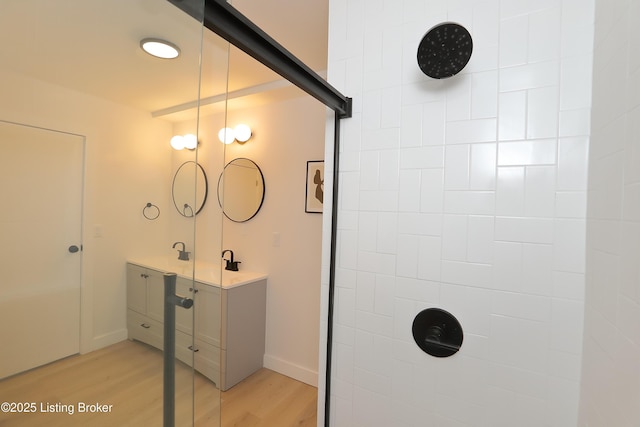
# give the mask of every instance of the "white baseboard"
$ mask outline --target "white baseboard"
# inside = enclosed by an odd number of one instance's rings
[[[128,338],[128,332],[126,328],[122,329],[105,334],[99,336],[93,337],[92,344],[92,351],[93,351],[115,344],[124,340]]]
[[[318,385],[318,372],[309,369],[270,355],[265,354],[263,361],[264,367],[315,387]]]

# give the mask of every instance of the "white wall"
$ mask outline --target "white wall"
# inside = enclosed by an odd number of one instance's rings
[[[83,223],[81,343],[81,351],[87,352],[126,338],[125,260],[131,256],[163,254],[170,243],[166,240],[167,213],[169,209],[171,176],[169,139],[171,135],[171,125],[165,121],[151,118],[149,113],[125,107],[90,96],[7,72],[0,71],[0,119],[83,135],[86,139],[85,164],[85,182],[83,206]],[[163,214],[155,221],[144,220],[141,211],[148,201],[160,206]],[[25,258],[25,268],[29,268],[30,259]],[[100,229],[101,237],[96,236],[96,228]]]
[[[0,81],[0,119],[74,133],[86,136],[83,244],[83,274],[82,351],[86,352],[126,339],[125,261],[131,257],[160,255],[174,257],[178,253],[170,246],[176,241],[184,241],[197,258],[214,262],[220,260],[220,236],[224,233],[224,247],[233,249],[243,269],[268,272],[269,276],[267,318],[267,335],[266,366],[311,384],[317,383],[322,215],[304,213],[306,161],[323,159],[324,106],[307,95],[277,104],[230,112],[228,122],[243,121],[254,127],[254,136],[248,143],[224,148],[217,140],[217,131],[224,123],[224,115],[201,120],[199,158],[209,177],[209,197],[196,225],[196,237],[193,233],[193,221],[177,214],[170,197],[173,175],[182,162],[195,159],[193,152],[176,152],[167,144],[173,134],[196,132],[195,122],[172,123],[159,119],[151,119],[150,114],[3,71]],[[266,179],[266,197],[260,213],[248,223],[238,224],[222,219],[216,194],[218,177],[225,163],[236,157],[247,157],[257,161]],[[155,221],[147,221],[141,214],[147,201],[159,206],[162,215]],[[273,247],[273,233],[280,233],[280,246]]]
[[[638,264],[640,257],[640,130],[640,1],[604,1],[598,0],[596,6],[595,54],[593,77],[593,103],[592,134],[590,151],[587,244],[587,280],[580,416],[580,426],[632,426],[638,424],[637,406],[640,396],[640,373],[638,366],[640,359],[640,270]]]
[[[354,100],[354,117],[342,122],[338,246],[331,396],[331,426],[569,426],[577,424],[582,338],[586,200],[594,1],[566,0],[524,1],[330,1],[329,81]],[[469,29],[475,42],[472,59],[461,75],[441,82],[422,75],[415,61],[418,43],[429,28],[443,21],[456,21]],[[440,307],[458,316],[466,335],[461,350],[451,358],[437,359],[422,352],[413,341],[410,328],[415,314],[428,307]]]
[[[241,261],[240,269],[268,273],[265,366],[310,384],[317,385],[319,328],[322,215],[305,213],[305,185],[307,160],[323,160],[325,107],[313,98],[300,92],[299,97],[258,107],[228,110],[227,122],[230,127],[244,122],[253,128],[253,137],[244,144],[222,145],[217,138],[218,129],[224,127],[225,118],[223,114],[201,118],[199,131],[200,147],[197,160],[205,167],[209,183],[209,198],[196,223],[196,258],[212,262],[221,262],[220,227],[223,239],[222,249],[233,249],[235,259]],[[236,223],[225,218],[221,219],[217,196],[217,183],[224,164],[238,157],[250,158],[259,166],[265,178],[265,196],[263,204],[257,215],[247,222]],[[195,132],[195,122],[176,123],[175,129],[180,133]]]

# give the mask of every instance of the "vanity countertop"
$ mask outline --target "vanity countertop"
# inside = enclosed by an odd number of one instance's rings
[[[226,289],[240,286],[256,282],[267,278],[267,274],[242,270],[238,271],[229,271],[213,264],[199,261],[182,261],[175,259],[169,259],[162,257],[154,257],[150,258],[136,258],[128,259],[127,262],[133,264],[143,267],[164,272],[172,272],[183,278],[190,279],[194,277],[195,281],[206,284],[211,286],[220,287],[220,278],[222,278],[222,288]]]

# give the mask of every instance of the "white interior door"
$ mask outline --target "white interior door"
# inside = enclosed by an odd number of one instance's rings
[[[0,365],[0,379],[8,376],[79,352],[80,306],[81,250],[74,252],[74,246],[81,249],[81,236],[84,138],[80,136],[0,121],[0,243]]]

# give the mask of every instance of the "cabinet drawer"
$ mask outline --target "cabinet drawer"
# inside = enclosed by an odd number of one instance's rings
[[[214,382],[218,388],[221,388],[220,379],[220,363],[221,351],[219,348],[196,339],[195,345],[197,350],[194,354],[195,359],[195,369]]]
[[[160,349],[163,349],[163,325],[133,310],[127,310],[127,320],[128,338],[141,341]]]
[[[220,349],[198,340],[193,343],[190,335],[177,331],[176,334],[176,358],[191,367],[195,362],[195,370],[199,372],[219,386],[220,353]]]
[[[193,366],[192,336],[191,336],[180,331],[176,330],[176,334],[175,339],[176,340],[175,351],[176,358],[180,360],[189,366]]]

